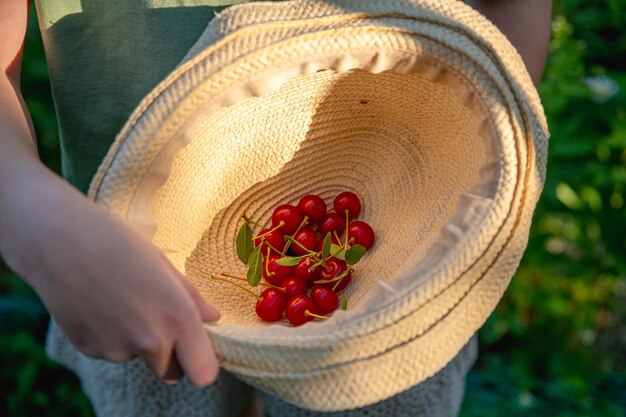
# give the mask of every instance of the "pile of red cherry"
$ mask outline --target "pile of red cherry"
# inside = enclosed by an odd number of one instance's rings
[[[268,322],[278,321],[285,315],[290,323],[297,326],[317,318],[325,319],[340,306],[338,294],[347,287],[352,279],[354,266],[375,243],[375,234],[370,225],[365,222],[355,220],[361,212],[361,203],[357,195],[351,192],[341,192],[333,201],[334,212],[327,212],[327,206],[323,199],[316,195],[307,195],[301,198],[297,205],[285,204],[276,207],[271,218],[272,227],[267,228],[243,215],[245,222],[237,235],[236,242],[237,254],[240,260],[248,265],[247,280],[249,285],[253,287],[260,285],[267,287],[259,296],[252,293],[257,300],[256,313],[261,320]],[[244,279],[222,272],[220,277],[212,277],[236,285],[247,291],[251,291],[224,278]],[[343,296],[341,302],[342,309],[347,308],[347,298]],[[253,239],[252,227],[261,229]]]

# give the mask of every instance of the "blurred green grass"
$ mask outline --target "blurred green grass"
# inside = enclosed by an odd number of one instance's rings
[[[540,90],[551,130],[547,186],[536,211],[528,249],[516,276],[500,305],[480,332],[481,356],[469,377],[462,417],[517,416],[575,417],[590,416],[626,416],[626,213],[624,207],[624,191],[626,184],[626,0],[587,1],[581,0],[556,0],[549,61]],[[74,375],[46,359],[43,348],[47,319],[37,298],[26,285],[0,264],[0,388],[4,398],[0,403],[0,416],[92,416],[91,409]],[[23,71],[23,91],[35,125],[42,160],[55,171],[60,171],[58,133],[42,45],[35,19],[31,19],[26,42]]]
[[[546,111],[551,133],[547,182],[535,215],[528,248],[520,267],[502,302],[480,332],[481,354],[479,362],[470,375],[463,416],[626,416],[626,214],[623,195],[626,184],[626,46],[626,2],[621,0],[603,1],[562,0],[555,2],[549,60],[539,91]]]

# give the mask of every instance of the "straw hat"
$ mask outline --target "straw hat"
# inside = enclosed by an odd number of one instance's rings
[[[532,213],[544,182],[548,130],[538,96],[517,52],[491,23],[461,2],[446,0],[329,0],[256,3],[232,7],[214,19],[182,64],[142,101],[118,136],[93,181],[88,195],[149,237],[222,313],[221,322],[208,329],[223,366],[248,382],[302,407],[325,411],[349,409],[377,402],[419,383],[444,367],[487,319],[504,292],[526,246]],[[242,213],[267,222],[274,206],[313,192],[329,200],[343,190],[354,190],[363,198],[363,218],[377,230],[377,245],[357,267],[357,274],[347,292],[351,308],[336,312],[331,320],[292,327],[285,324],[265,324],[255,318],[253,301],[237,289],[209,280],[209,274],[224,270],[244,274],[244,266],[237,260],[234,242]]]

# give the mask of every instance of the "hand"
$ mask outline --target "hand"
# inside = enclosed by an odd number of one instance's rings
[[[191,283],[172,266],[159,251],[112,215],[89,201],[66,184],[55,180],[53,185],[28,182],[27,189],[17,199],[23,201],[11,205],[22,208],[15,224],[20,224],[17,242],[13,242],[10,258],[14,260],[12,267],[31,283],[54,318],[74,345],[88,356],[121,363],[135,356],[144,358],[158,377],[167,380],[177,380],[184,373],[195,386],[204,386],[214,381],[218,371],[218,364],[209,339],[201,322],[218,320],[220,314],[205,302]]]
[[[218,373],[217,361],[201,321],[218,320],[218,313],[204,301],[190,283],[174,269],[155,248],[103,209],[96,206],[41,164],[37,157],[34,133],[19,87],[19,79],[23,42],[27,24],[28,2],[23,0],[0,0],[0,139],[0,252],[9,266],[22,276],[35,290],[70,340],[83,352],[92,357],[121,362],[136,356],[144,357],[157,376],[166,380],[179,378],[184,372],[193,384],[201,386],[211,383]]]

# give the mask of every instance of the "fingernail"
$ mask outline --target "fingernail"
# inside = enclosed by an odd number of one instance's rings
[[[173,385],[177,384],[180,380],[181,379],[164,379],[162,380],[165,384],[169,385]]]

